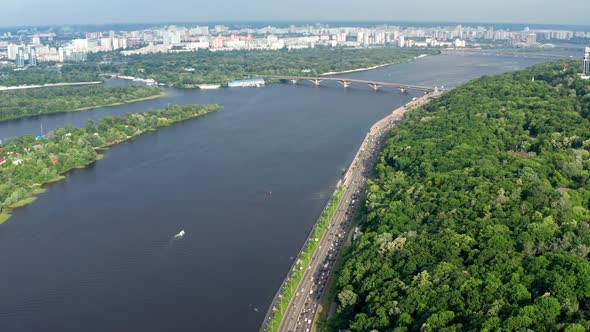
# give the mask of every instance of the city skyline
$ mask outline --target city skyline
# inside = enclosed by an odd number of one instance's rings
[[[170,0],[164,3],[152,1],[128,0],[124,1],[106,0],[102,1],[100,6],[82,4],[72,0],[63,0],[58,3],[48,3],[42,0],[31,0],[26,3],[12,2],[3,5],[3,9],[0,15],[0,27],[21,26],[57,25],[142,23],[239,21],[277,21],[286,22],[317,21],[328,22],[332,21],[429,22],[463,22],[532,24],[587,25],[586,13],[590,11],[590,2],[582,0],[565,0],[558,3],[539,4],[532,0],[521,0],[517,1],[501,0],[475,3],[467,0],[450,0],[443,2],[432,0],[424,0],[419,2],[393,3],[383,0],[373,0],[364,2],[327,0],[320,2],[308,0],[287,3],[262,0],[254,2],[242,0],[226,0],[223,6],[211,2],[199,1],[192,3],[185,3],[181,0]]]

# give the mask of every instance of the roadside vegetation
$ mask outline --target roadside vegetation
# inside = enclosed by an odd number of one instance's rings
[[[127,86],[106,87],[100,86],[87,86],[75,88],[69,87],[57,87],[38,89],[32,89],[8,91],[0,92],[0,121],[12,120],[36,115],[57,113],[75,111],[104,106],[113,106],[131,102],[160,97],[164,94],[159,88],[136,86]]]
[[[75,168],[83,168],[101,158],[99,149],[123,142],[146,132],[203,115],[221,109],[216,105],[183,105],[181,106],[171,106],[164,110],[155,110],[118,117],[105,117],[95,123],[90,119],[84,128],[75,128],[71,126],[60,128],[48,133],[46,137],[22,136],[10,139],[0,146],[0,224],[9,218],[11,209],[33,202],[35,195],[43,191],[42,185],[62,179],[64,174]]]
[[[273,304],[272,308],[273,312],[272,318],[268,326],[268,332],[277,331],[283,318],[286,309],[296,292],[302,277],[305,271],[308,267],[322,237],[326,231],[335,212],[344,194],[344,187],[339,187],[331,198],[312,233],[297,259],[292,270],[280,290],[279,301],[278,305]]]
[[[590,81],[579,79],[579,62],[561,61],[532,67],[522,71],[475,80],[408,114],[407,120],[394,128],[368,185],[361,217],[361,237],[354,242],[337,277],[337,314],[322,328],[327,330],[384,331],[590,331],[590,266],[588,259],[590,248]]]

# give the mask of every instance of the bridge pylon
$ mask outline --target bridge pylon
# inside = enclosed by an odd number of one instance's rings
[[[323,82],[323,80],[317,79],[312,79],[310,80],[313,84],[314,83],[315,86],[320,86],[321,82]]]
[[[368,85],[375,91],[377,91],[383,86],[375,83],[368,83]]]
[[[339,80],[338,82],[345,88],[349,88],[352,82],[351,81],[343,80]]]
[[[312,83],[316,86],[320,86],[321,82],[326,81],[335,81],[340,83],[344,88],[348,88],[352,83],[366,84],[375,91],[377,91],[383,87],[398,89],[403,92],[405,90],[413,90],[429,92],[434,91],[435,87],[413,85],[390,82],[384,82],[364,80],[340,77],[333,77],[293,76],[286,76],[268,75],[264,78],[277,79],[286,82],[290,82],[294,84],[304,81],[308,81]]]

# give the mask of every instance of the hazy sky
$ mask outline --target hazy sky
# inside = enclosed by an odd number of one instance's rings
[[[590,0],[353,0],[102,0],[3,0],[0,6],[0,26],[59,24],[85,24],[157,22],[184,21],[188,22],[209,21],[314,21],[321,22],[338,20],[417,21],[486,22],[569,24],[590,25]]]

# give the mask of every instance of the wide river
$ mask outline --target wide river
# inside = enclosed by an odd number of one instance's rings
[[[0,331],[144,331],[257,331],[268,306],[340,176],[343,167],[347,167],[371,124],[420,93],[403,94],[390,90],[376,92],[358,85],[346,90],[333,83],[317,88],[304,84],[299,86],[273,85],[262,88],[207,91],[172,89],[166,98],[121,106],[0,123],[0,138],[24,134],[35,134],[68,124],[83,126],[88,119],[164,107],[169,104],[217,103],[225,107],[221,111],[150,133],[107,150],[104,158],[91,167],[69,173],[66,180],[52,185],[32,204],[16,210],[12,218],[0,227]],[[344,75],[349,77],[416,84],[455,86],[481,75],[515,70],[546,60],[508,57],[441,55],[367,72]],[[183,239],[172,239],[181,229],[187,232]]]

